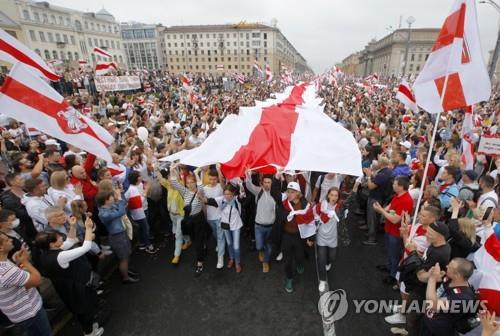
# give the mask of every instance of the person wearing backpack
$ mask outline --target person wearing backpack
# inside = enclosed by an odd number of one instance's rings
[[[325,200],[328,192],[333,186],[339,189],[341,184],[343,180],[343,176],[339,174],[333,173],[327,173],[319,176],[316,182],[314,190],[313,189],[311,200],[316,203],[323,202],[321,201]]]
[[[468,281],[474,270],[474,265],[469,261],[463,258],[453,258],[446,267],[446,271],[442,271],[438,262],[429,271],[429,277],[427,283],[426,295],[427,305],[423,320],[421,335],[426,336],[454,336],[459,332],[464,333],[463,327],[467,324],[467,319],[475,316],[475,312],[469,311],[473,305],[468,303],[476,300],[476,296]],[[442,282],[441,286],[437,289],[437,283]]]
[[[477,206],[481,208],[486,209],[490,207],[497,208],[498,206],[498,196],[494,189],[495,182],[493,178],[489,175],[485,175],[480,178],[479,183],[481,194],[478,200]]]
[[[461,180],[462,185],[459,190],[458,199],[462,201],[471,201],[477,199],[476,196],[479,190],[479,186],[477,182],[478,177],[477,173],[473,170],[466,170],[462,176],[462,182]]]

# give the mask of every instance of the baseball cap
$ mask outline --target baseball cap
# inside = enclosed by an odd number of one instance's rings
[[[299,184],[296,182],[289,182],[287,186],[287,189],[295,190],[296,191],[301,192],[301,190]]]
[[[440,234],[446,239],[449,237],[449,229],[447,225],[442,222],[434,222],[429,227],[431,228],[435,231]]]
[[[399,144],[407,148],[408,149],[412,148],[411,147],[411,143],[408,141],[403,141],[405,142],[400,142]]]
[[[476,172],[473,170],[467,170],[463,173],[466,175],[472,180],[474,181],[477,180],[478,176],[477,172]]]
[[[60,146],[58,142],[54,139],[49,139],[44,142],[46,146],[53,145],[60,147],[58,146]]]

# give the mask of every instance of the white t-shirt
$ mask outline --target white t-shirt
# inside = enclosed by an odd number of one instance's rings
[[[223,196],[223,190],[220,184],[219,183],[214,187],[212,187],[207,185],[203,186],[203,191],[205,195],[206,198],[215,198]],[[218,208],[209,205],[205,208],[207,208],[207,220],[220,220],[221,218],[221,214],[220,207]]]
[[[498,207],[498,196],[495,192],[494,190],[491,191],[483,194],[479,197],[478,204],[479,207],[484,208],[492,207],[494,208]],[[494,203],[493,199],[494,200],[496,201]]]
[[[329,189],[335,187],[340,188],[341,183],[343,179],[342,175],[338,174],[336,174],[334,178],[330,179],[325,175],[322,177],[318,178],[318,179],[315,186],[316,188],[320,188],[320,182],[321,184],[320,196],[319,200],[320,202],[324,200],[325,200],[326,197]]]

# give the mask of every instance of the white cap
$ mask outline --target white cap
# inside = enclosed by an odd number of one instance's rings
[[[301,192],[300,185],[296,182],[289,182],[287,186],[287,189],[295,190],[296,191]]]
[[[411,147],[411,143],[408,141],[403,141],[405,142],[400,142],[399,144],[407,148],[408,149],[412,148]]]
[[[60,146],[58,142],[54,139],[49,139],[44,142],[46,146],[53,145],[60,147],[58,146]]]

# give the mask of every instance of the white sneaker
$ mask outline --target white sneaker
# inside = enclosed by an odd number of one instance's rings
[[[114,253],[110,250],[104,249],[101,251],[102,255],[107,256],[111,255]]]
[[[400,335],[404,335],[404,336],[408,335],[408,331],[405,329],[404,328],[392,327],[390,330],[392,334]]]
[[[331,264],[327,264],[326,267],[325,266],[327,272],[330,271],[331,267]]]
[[[319,284],[318,289],[320,293],[326,292],[325,291],[327,286],[327,282],[325,281],[320,281]]]
[[[108,245],[100,245],[101,249],[104,250],[111,250],[111,247]]]
[[[216,267],[218,269],[222,269],[224,266],[224,257],[222,256],[218,256],[218,261]]]
[[[102,327],[98,327],[97,323],[94,323],[93,326],[93,331],[89,334],[84,334],[84,336],[102,336],[104,332],[104,329]]]
[[[395,313],[395,314],[385,317],[385,321],[390,324],[405,324],[406,322],[406,318],[403,314],[399,313]]]
[[[276,258],[276,261],[281,261],[283,258],[283,254],[281,251]]]

